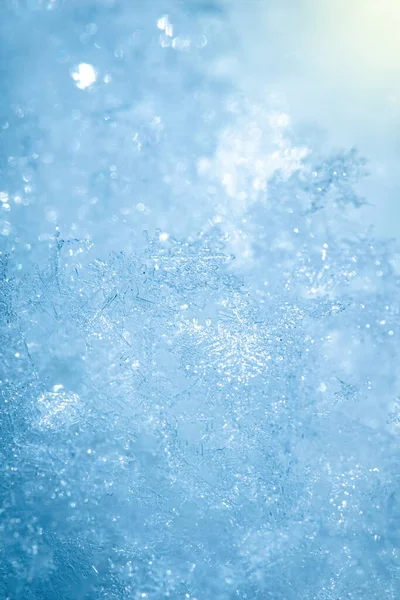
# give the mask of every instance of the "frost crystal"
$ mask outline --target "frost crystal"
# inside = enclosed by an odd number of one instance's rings
[[[119,0],[72,2],[14,1],[0,6],[0,20],[6,52],[1,120],[0,271],[0,598],[10,600],[187,600],[336,600],[397,599],[400,579],[400,522],[399,257],[398,241],[383,239],[361,223],[369,197],[363,198],[360,186],[367,173],[365,161],[356,150],[330,152],[296,126],[295,119],[276,97],[260,102],[245,97],[221,75],[232,40],[228,25],[231,8],[220,2],[126,2]]]
[[[38,422],[39,427],[55,429],[73,424],[79,420],[79,397],[75,394],[69,394],[64,391],[60,391],[56,388],[64,386],[54,386],[54,391],[43,393],[38,399],[38,406],[40,414],[40,418]]]

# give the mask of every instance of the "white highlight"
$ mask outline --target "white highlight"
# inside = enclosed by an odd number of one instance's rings
[[[80,63],[72,74],[72,78],[75,82],[77,87],[82,90],[87,88],[94,84],[97,79],[97,75],[96,71],[92,65],[85,63]]]

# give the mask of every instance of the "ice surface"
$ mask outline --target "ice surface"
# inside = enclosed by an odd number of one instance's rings
[[[268,599],[275,600],[397,600],[400,592],[399,389],[399,242],[377,234],[360,216],[368,203],[369,163],[356,148],[326,148],[312,126],[293,119],[280,95],[270,94],[259,100],[226,74],[236,46],[238,3],[21,0],[0,7],[2,53],[0,227],[0,598],[10,600]]]

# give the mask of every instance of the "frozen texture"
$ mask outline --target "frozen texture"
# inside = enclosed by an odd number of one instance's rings
[[[359,196],[358,184],[367,174],[365,160],[353,149],[327,154],[293,131],[288,114],[272,99],[261,108],[209,73],[207,63],[221,60],[230,42],[224,29],[222,6],[194,2],[189,9],[172,3],[169,17],[160,3],[104,2],[14,2],[2,9],[4,36],[14,63],[18,62],[10,24],[26,34],[43,63],[24,84],[3,64],[10,85],[3,97],[0,296],[0,441],[0,597],[10,600],[252,599],[291,600],[398,599],[400,578],[399,397],[399,287],[397,242],[381,239],[359,226],[358,213],[366,200]],[[55,63],[34,43],[39,31],[51,31],[44,44],[55,49]]]

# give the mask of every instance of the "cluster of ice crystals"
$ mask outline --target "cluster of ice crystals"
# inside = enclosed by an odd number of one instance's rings
[[[38,423],[38,427],[50,428],[54,429],[60,427],[71,425],[79,419],[78,415],[79,405],[79,398],[77,394],[69,394],[62,390],[63,386],[54,385],[53,391],[42,393],[38,399],[38,405],[40,416]]]
[[[188,9],[175,2],[137,5],[115,0],[100,0],[87,3],[49,2],[14,2],[0,9],[6,44],[21,67],[8,19],[21,34],[18,44],[27,36],[44,64],[22,83],[10,74],[1,126],[0,317],[0,598],[19,600],[245,599],[250,600],[395,600],[398,596],[400,574],[399,385],[399,248],[397,242],[379,239],[359,224],[364,201],[356,191],[366,165],[355,150],[327,153],[296,138],[285,110],[260,106],[235,94],[227,84],[210,79],[208,62],[226,53],[222,6],[195,2]]]

